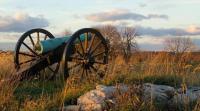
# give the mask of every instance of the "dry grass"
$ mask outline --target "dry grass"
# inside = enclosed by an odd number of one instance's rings
[[[0,80],[7,77],[8,76],[14,72],[13,56],[14,55],[10,52],[6,52],[8,53],[1,53],[0,56]]]
[[[142,52],[133,55],[129,62],[130,63],[125,63],[121,55],[109,63],[109,67],[104,79],[99,83],[107,85],[115,85],[119,83],[125,83],[130,85],[137,84],[141,84],[145,82],[149,82],[157,84],[163,84],[177,87],[181,87],[182,83],[186,85],[186,87],[191,86],[200,86],[200,61],[199,54],[186,53],[182,55],[174,55],[167,53],[163,52],[157,53],[148,53]],[[39,94],[38,98],[33,98],[37,92],[28,93],[26,96],[22,95],[24,99],[18,99],[15,92],[16,84],[9,84],[1,85],[0,96],[0,110],[23,110],[27,111],[36,110],[57,110],[61,109],[65,105],[72,104],[76,104],[76,99],[85,92],[94,88],[96,84],[86,83],[88,82],[82,83],[72,84],[69,80],[62,90],[59,90],[52,93],[46,92],[46,94]],[[146,111],[150,110],[153,111],[157,110],[151,101],[146,103],[141,100],[140,90],[137,90],[137,88],[132,88],[134,89],[122,95],[118,94],[116,102],[119,104],[112,108],[114,110],[118,109],[126,111],[131,110],[137,110]],[[10,69],[14,69],[13,62],[13,55],[10,53],[4,53],[0,55],[0,81],[7,77],[15,71]],[[196,111],[200,108],[198,103],[194,109]]]

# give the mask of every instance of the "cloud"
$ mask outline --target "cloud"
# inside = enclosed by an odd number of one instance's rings
[[[140,3],[139,6],[142,7],[146,7],[148,5],[144,3]]]
[[[127,20],[139,21],[151,19],[155,19],[155,18],[159,19],[163,19],[167,20],[168,18],[168,16],[166,15],[155,14],[143,15],[138,13],[130,12],[129,10],[121,9],[116,9],[114,10],[113,10],[105,12],[96,13],[88,15],[86,17],[87,20],[97,22],[105,22],[112,21]]]
[[[200,27],[198,27],[194,25],[190,25],[186,30],[188,32],[193,33],[200,32]]]
[[[145,51],[163,51],[164,47],[165,46],[158,44],[160,45],[150,44],[139,44],[139,46],[140,50]]]
[[[16,43],[16,42],[19,38],[21,35],[22,34],[16,33],[12,33],[6,34],[8,33],[3,33],[1,32],[0,40],[0,44],[3,43],[7,43],[5,42],[10,43]]]
[[[163,42],[164,42],[166,38],[150,37],[139,37],[137,38],[136,39],[137,43],[142,44],[146,44],[159,45],[163,44]]]
[[[159,36],[157,37],[162,36],[189,36],[200,35],[200,27],[194,26],[191,27],[191,26],[186,29],[178,28],[165,28],[155,29],[151,27],[148,27],[136,26],[136,29],[140,36],[141,35],[155,36]]]
[[[14,16],[4,16],[0,15],[0,32],[23,32],[27,30],[32,28],[36,28],[40,27],[40,28],[49,26],[49,22],[44,17],[40,16],[34,17],[27,14],[18,12],[19,13],[15,13]]]

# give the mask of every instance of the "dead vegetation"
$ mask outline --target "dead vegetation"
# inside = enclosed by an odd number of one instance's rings
[[[99,29],[103,35],[109,39],[110,43],[110,59],[107,72],[103,80],[95,83],[85,82],[73,82],[69,80],[66,83],[62,88],[62,90],[51,90],[51,88],[57,89],[47,84],[47,90],[43,87],[36,88],[35,86],[40,85],[36,83],[32,82],[17,90],[19,92],[16,92],[16,86],[12,84],[4,84],[0,91],[0,110],[42,110],[60,110],[66,105],[72,104],[76,104],[76,100],[79,96],[88,91],[94,88],[97,84],[112,85],[116,85],[120,83],[131,85],[140,84],[149,82],[150,83],[166,85],[177,87],[182,87],[183,85],[187,87],[192,86],[200,86],[200,61],[199,52],[191,52],[190,47],[193,47],[193,45],[189,39],[182,40],[178,39],[178,43],[170,40],[166,43],[169,50],[161,52],[145,52],[139,51],[134,37],[138,36],[133,28],[126,28],[120,33],[117,28],[112,26],[106,26],[104,27],[100,27]],[[141,100],[140,90],[137,90],[137,88],[134,88],[121,96],[120,91],[117,95],[117,106],[110,109],[116,110],[133,111],[131,110],[150,111],[156,111],[155,105],[151,101],[144,104]],[[2,81],[9,76],[14,73],[13,56],[12,52],[4,52],[0,51],[0,80]],[[199,101],[194,108],[195,111],[199,110]],[[187,49],[179,50],[179,49],[185,44]],[[174,47],[175,46],[177,50],[173,51]],[[32,87],[26,87],[30,85],[31,83]]]

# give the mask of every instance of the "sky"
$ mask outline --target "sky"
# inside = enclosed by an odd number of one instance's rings
[[[10,50],[14,49],[14,45],[22,34],[28,30],[34,28],[43,28],[48,30],[54,35],[58,36],[62,34],[66,29],[70,29],[74,32],[82,28],[95,26],[102,25],[128,26],[135,27],[138,34],[140,35],[137,39],[139,46],[142,50],[163,50],[164,46],[163,45],[164,41],[168,38],[179,37],[187,37],[191,38],[196,45],[200,47],[200,6],[200,0],[31,0],[0,0],[0,50]]]

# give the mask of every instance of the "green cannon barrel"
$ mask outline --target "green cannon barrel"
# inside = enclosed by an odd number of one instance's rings
[[[47,40],[44,40],[39,42],[35,45],[35,49],[38,54],[42,54],[53,50],[60,46],[64,43],[68,41],[68,40],[73,36],[69,35],[68,36],[56,38]],[[80,40],[83,41],[85,40],[85,34],[81,34],[80,36]],[[91,39],[91,35],[89,33],[88,37],[89,41]],[[79,42],[77,41],[76,41],[77,43]]]

